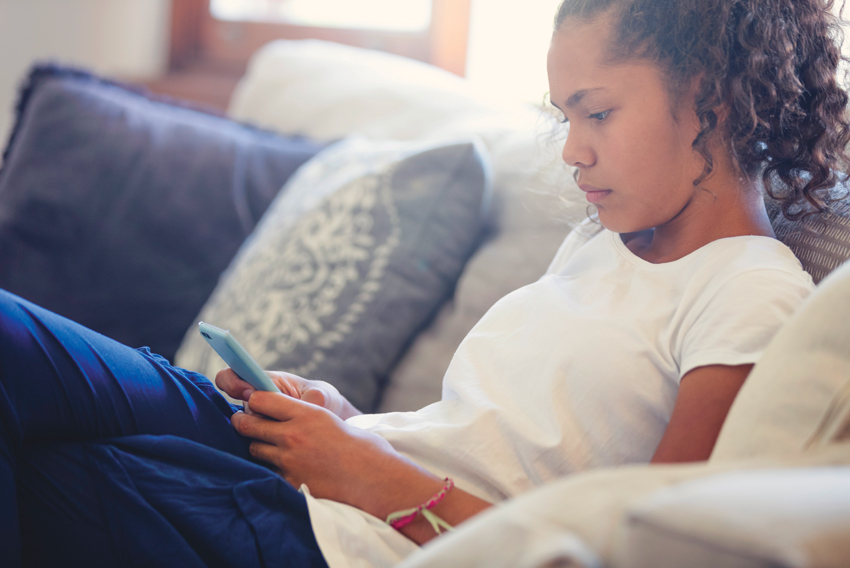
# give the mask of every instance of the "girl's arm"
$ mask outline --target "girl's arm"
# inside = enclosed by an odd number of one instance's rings
[[[382,519],[394,512],[415,507],[425,502],[443,488],[444,481],[396,452],[388,442],[379,436],[349,425],[327,409],[281,394],[256,391],[249,397],[252,414],[236,413],[231,420],[238,433],[254,440],[250,447],[252,456],[273,466],[295,488],[307,483],[312,495],[351,505]],[[489,503],[454,487],[432,511],[451,525],[456,525],[490,506]],[[437,536],[421,515],[400,531],[419,545]]]
[[[703,461],[709,458],[721,428],[731,406],[753,365],[748,364],[737,366],[716,365],[700,367],[689,372],[682,378],[672,415],[664,435],[652,459],[652,463],[667,463]]]

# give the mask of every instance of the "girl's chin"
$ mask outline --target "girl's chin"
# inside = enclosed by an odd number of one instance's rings
[[[597,208],[597,213],[600,224],[606,229],[615,233],[628,233],[633,231],[629,228],[632,224],[611,214],[603,209]]]
[[[620,208],[607,207],[603,205],[601,206],[596,206],[596,214],[601,225],[613,233],[627,234],[628,233],[638,233],[651,230],[660,224],[664,224],[663,218],[651,211],[644,211],[637,213],[624,211]]]
[[[622,219],[606,213],[604,210],[598,210],[598,216],[600,224],[606,229],[612,232],[620,234],[634,234],[652,230],[652,227],[648,227],[646,223],[639,223],[632,220]]]

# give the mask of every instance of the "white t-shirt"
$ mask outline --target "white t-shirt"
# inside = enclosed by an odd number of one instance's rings
[[[768,237],[744,236],[717,240],[674,262],[652,265],[633,254],[616,234],[586,221],[566,239],[546,274],[538,281],[511,293],[495,304],[460,344],[444,377],[442,400],[415,412],[357,416],[347,422],[383,436],[399,451],[438,476],[453,478],[457,487],[494,503],[524,492],[546,482],[585,469],[649,461],[665,430],[677,395],[679,380],[692,369],[711,364],[737,365],[755,363],[774,334],[813,288],[812,280],[786,245]],[[371,515],[346,505],[307,496],[308,506],[317,541],[331,568],[394,565],[418,547]]]

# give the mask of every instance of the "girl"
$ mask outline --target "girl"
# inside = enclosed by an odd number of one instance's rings
[[[0,380],[0,503],[0,554],[13,565],[26,564],[147,565],[391,565],[449,526],[458,524],[494,503],[576,470],[629,463],[705,460],[733,399],[767,342],[813,287],[790,250],[775,240],[765,212],[762,191],[781,201],[789,217],[827,208],[835,169],[847,170],[847,97],[834,80],[839,56],[830,1],[816,0],[565,0],[558,12],[548,60],[551,100],[570,124],[563,155],[598,214],[567,237],[545,277],[499,301],[461,344],[444,379],[443,400],[414,413],[362,416],[329,385],[281,373],[271,374],[286,395],[254,392],[231,371],[220,372],[215,381],[229,395],[249,401],[253,414],[235,413],[202,377],[173,367],[146,351],[132,351],[8,294],[1,295]],[[248,455],[271,466],[273,472],[247,461]],[[51,534],[50,547],[38,545],[43,533]]]

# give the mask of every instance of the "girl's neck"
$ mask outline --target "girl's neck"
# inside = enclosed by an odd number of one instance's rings
[[[664,224],[649,230],[627,236],[623,241],[634,254],[650,263],[664,263],[680,259],[711,242],[723,238],[748,235],[775,237],[765,207],[759,183],[742,179],[728,160],[716,160],[713,174],[694,189],[693,197],[677,216]],[[724,154],[718,151],[715,156],[719,157]]]

